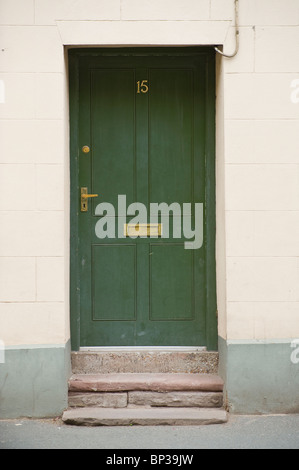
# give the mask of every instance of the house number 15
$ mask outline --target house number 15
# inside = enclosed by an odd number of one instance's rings
[[[144,93],[144,94],[148,92],[149,91],[148,80],[144,80],[140,81],[137,81],[137,94]]]

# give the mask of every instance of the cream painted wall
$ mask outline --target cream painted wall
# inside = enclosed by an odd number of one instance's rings
[[[38,2],[23,0],[6,0],[0,2],[0,78],[5,84],[5,103],[0,105],[0,334],[6,346],[65,344],[69,337],[68,278],[68,173],[68,118],[64,52],[60,36],[56,26],[44,26],[38,24]]]
[[[299,125],[299,103],[294,103],[291,98],[293,81],[299,78],[299,1],[257,0],[240,0],[240,51],[235,59],[222,59],[224,98],[224,121],[222,158],[225,162],[225,225],[226,269],[226,337],[230,340],[267,340],[297,338],[299,334],[299,183],[299,149],[298,145]]]
[[[178,45],[223,44],[226,54],[234,51],[233,0],[0,0],[0,78],[5,84],[5,102],[0,105],[0,338],[8,345],[35,344],[64,344],[69,338],[69,275],[68,270],[69,248],[69,150],[67,66],[63,48],[74,45]],[[219,335],[228,339],[270,339],[299,337],[299,152],[298,148],[299,104],[291,101],[292,83],[299,78],[299,0],[240,0],[240,51],[234,59],[217,58],[217,262]]]

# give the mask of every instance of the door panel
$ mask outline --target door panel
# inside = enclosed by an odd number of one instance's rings
[[[117,194],[126,194],[128,203],[132,203],[135,199],[136,195],[135,142],[135,70],[109,69],[93,70],[91,74],[91,122],[92,144],[92,164],[91,173],[93,182],[92,187],[100,189],[100,197],[102,201],[111,203],[117,208]]]
[[[123,51],[111,52],[83,56],[79,63],[79,136],[78,195],[82,186],[99,196],[88,201],[88,212],[78,214],[78,289],[80,293],[79,346],[202,346],[207,344],[207,255],[207,214],[210,209],[206,189],[207,148],[206,143],[206,54],[143,53]],[[118,195],[126,196],[126,208],[133,202],[142,202],[147,211],[149,224],[150,203],[178,204],[181,211],[178,215],[169,211],[169,237],[163,237],[167,230],[163,216],[168,213],[169,207],[159,212],[157,221],[163,225],[163,236],[154,237],[148,236],[133,238],[124,235],[124,224],[129,223],[134,215],[123,216],[118,207]],[[192,212],[191,224],[194,229],[194,203],[202,203],[204,207],[204,244],[197,250],[186,249],[184,243],[188,241],[183,232],[183,206],[190,203],[188,210]],[[95,207],[103,202],[112,204],[115,212],[108,220],[115,226],[115,237],[99,239],[94,229],[99,221],[107,224],[106,214],[98,215]],[[80,149],[85,145],[90,145],[90,154],[84,154]],[[173,232],[173,222],[181,226],[181,233]]]
[[[191,70],[162,69],[155,69],[150,71],[149,116],[149,182],[150,202],[164,201],[168,204],[175,202],[182,204],[192,201],[193,181],[192,183],[193,170],[192,166],[193,156],[193,74]]]
[[[92,269],[93,291],[92,296],[93,320],[98,321],[108,320],[109,321],[121,321],[136,320],[136,246],[127,244],[123,245],[112,244],[114,245],[93,245],[92,250]]]
[[[192,250],[185,251],[183,244],[170,243],[163,245],[158,245],[152,244],[150,252],[150,320],[155,321],[173,321],[182,320],[189,321],[193,320],[195,315],[194,308],[194,269],[193,256],[194,254]],[[161,285],[161,279],[163,279],[163,285]]]

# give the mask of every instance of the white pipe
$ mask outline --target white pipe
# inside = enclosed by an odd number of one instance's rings
[[[239,0],[235,0],[235,23],[236,39],[236,43],[235,52],[232,54],[226,54],[224,53],[216,47],[215,48],[216,52],[227,58],[232,58],[236,56],[239,50]]]

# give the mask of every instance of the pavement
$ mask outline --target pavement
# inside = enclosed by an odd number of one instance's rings
[[[299,414],[292,415],[260,415],[256,416],[230,415],[227,423],[218,425],[186,426],[138,426],[88,427],[74,426],[63,424],[60,418],[39,420],[33,419],[0,420],[0,449],[101,449],[107,451],[105,455],[120,455],[126,449],[135,450],[131,454],[138,454],[138,450],[144,449],[151,450],[176,450],[185,449],[194,450],[195,455],[197,449],[299,449]],[[157,463],[151,461],[151,465]],[[115,450],[116,454],[110,451]]]

